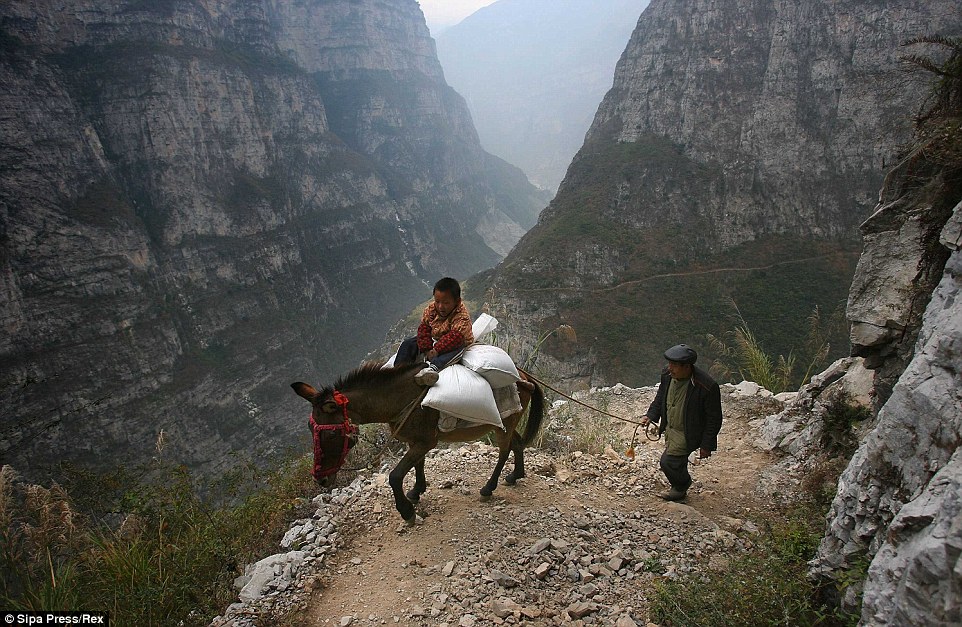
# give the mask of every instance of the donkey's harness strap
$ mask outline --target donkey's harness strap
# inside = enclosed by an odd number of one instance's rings
[[[342,467],[350,449],[351,436],[358,433],[358,428],[350,422],[347,408],[349,401],[345,396],[335,389],[333,396],[334,403],[341,408],[343,416],[343,422],[336,424],[319,424],[315,421],[313,411],[310,418],[310,426],[314,435],[315,455],[315,462],[312,474],[316,480],[334,474]],[[323,451],[320,446],[319,434],[324,430],[342,431],[343,441],[342,450],[337,464],[326,470],[321,470],[321,461],[323,457]]]
[[[396,437],[408,419],[414,411],[421,403],[428,393],[428,388],[426,388],[406,406],[388,423],[392,425],[391,429],[392,437]],[[398,423],[396,427],[393,425],[396,420]]]

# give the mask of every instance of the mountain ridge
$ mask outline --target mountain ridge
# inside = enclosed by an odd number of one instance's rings
[[[556,195],[534,226],[496,270],[490,284],[488,305],[510,330],[514,345],[527,353],[562,323],[574,327],[579,340],[571,346],[539,345],[546,367],[561,373],[574,386],[639,383],[639,373],[659,369],[663,348],[682,341],[697,345],[709,366],[715,357],[707,346],[707,334],[722,337],[735,326],[730,304],[733,299],[769,354],[788,356],[806,334],[806,320],[817,308],[824,316],[843,307],[854,271],[858,226],[876,204],[884,163],[892,163],[909,136],[908,112],[916,108],[928,89],[898,68],[899,44],[931,28],[953,30],[960,18],[950,3],[890,2],[882,9],[815,3],[803,9],[781,2],[688,3],[654,0],[645,11],[616,69],[614,81]],[[592,296],[543,298],[527,291],[541,286],[602,288],[651,276],[733,266],[762,267],[787,259],[805,259],[817,252],[838,260],[806,268],[787,266],[721,282],[678,279],[609,297],[603,315],[594,315]],[[833,323],[831,357],[848,353],[846,331]]]
[[[165,434],[169,454],[207,476],[249,459],[261,463],[304,441],[303,411],[289,395],[289,381],[332,375],[356,364],[390,324],[422,298],[438,275],[468,275],[494,265],[532,223],[546,200],[518,170],[483,152],[463,100],[446,84],[419,6],[414,0],[290,3],[268,0],[145,3],[119,0],[72,0],[55,9],[22,0],[0,8],[4,118],[0,123],[0,321],[3,325],[0,452],[23,473],[55,473],[59,461],[101,464],[148,458],[159,431]]]

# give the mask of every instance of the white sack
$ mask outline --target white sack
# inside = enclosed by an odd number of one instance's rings
[[[422,403],[422,407],[430,407],[468,421],[494,425],[504,430],[502,421],[490,386],[485,379],[478,374],[458,364],[452,364],[439,371],[439,381],[430,387]]]
[[[492,388],[504,387],[515,383],[521,378],[516,366],[510,356],[503,350],[493,345],[479,344],[473,344],[464,350],[460,363],[464,366],[477,373],[486,379]]]
[[[498,325],[498,320],[486,313],[482,313],[474,322],[472,326],[472,331],[475,341],[494,330]]]

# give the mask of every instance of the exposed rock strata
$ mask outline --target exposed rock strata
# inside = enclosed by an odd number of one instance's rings
[[[162,430],[170,456],[212,471],[238,457],[269,458],[306,436],[304,409],[286,387],[291,380],[329,377],[354,365],[388,325],[424,297],[426,286],[442,275],[464,276],[494,264],[514,241],[487,234],[489,230],[518,235],[533,222],[542,201],[519,171],[482,152],[462,99],[446,86],[422,15],[415,0],[142,2],[114,0],[73,0],[52,4],[16,0],[0,7],[0,109],[0,303],[2,379],[0,383],[0,455],[27,473],[64,458],[98,462],[144,457]]]
[[[558,193],[534,227],[499,267],[492,288],[492,311],[528,350],[560,323],[572,324],[579,336],[577,350],[565,351],[548,343],[540,349],[547,366],[583,381],[637,383],[638,368],[655,369],[663,347],[731,329],[725,299],[733,297],[772,353],[788,354],[805,330],[804,320],[816,303],[827,316],[847,294],[857,250],[857,227],[876,206],[883,171],[910,136],[906,112],[914,112],[927,89],[922,78],[904,74],[897,60],[904,40],[930,32],[958,32],[962,21],[954,1],[889,0],[879,3],[794,2],[763,0],[709,2],[653,1],[645,11],[617,67],[613,87],[599,108],[593,124]],[[772,325],[771,301],[777,297],[786,306]],[[845,354],[845,338],[840,334],[833,354]],[[791,287],[774,295],[766,287],[779,283]]]
[[[941,174],[919,186],[914,185],[914,178],[883,190],[883,200],[875,212],[861,227],[864,243],[849,296],[846,315],[851,324],[851,339],[853,354],[865,356],[868,366],[875,371],[877,408],[882,406],[891,394],[893,386],[913,355],[926,306],[933,290],[942,277],[950,249],[939,244],[940,234],[962,189],[959,182]]]
[[[962,389],[959,372],[962,349],[962,253],[960,249],[962,202],[941,232],[940,243],[951,251],[944,273],[926,308],[913,357],[878,415],[878,426],[861,445],[840,479],[838,494],[830,511],[828,528],[815,563],[816,573],[833,579],[862,562],[871,560],[864,588],[862,622],[874,625],[929,624],[958,624],[962,618],[962,590],[959,586],[962,550],[958,490],[962,469],[958,446],[962,440]]]

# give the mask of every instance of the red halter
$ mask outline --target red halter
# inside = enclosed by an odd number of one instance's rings
[[[343,422],[338,424],[318,424],[314,418],[314,412],[311,413],[309,424],[312,430],[314,446],[314,465],[312,471],[312,475],[318,482],[324,477],[335,474],[344,464],[350,448],[351,436],[358,432],[358,428],[350,422],[347,407],[349,400],[336,389],[333,393],[333,399],[336,405],[342,409],[343,417]],[[320,441],[321,431],[342,431],[343,445],[339,460],[336,465],[326,470],[322,470],[322,465],[324,454]]]

